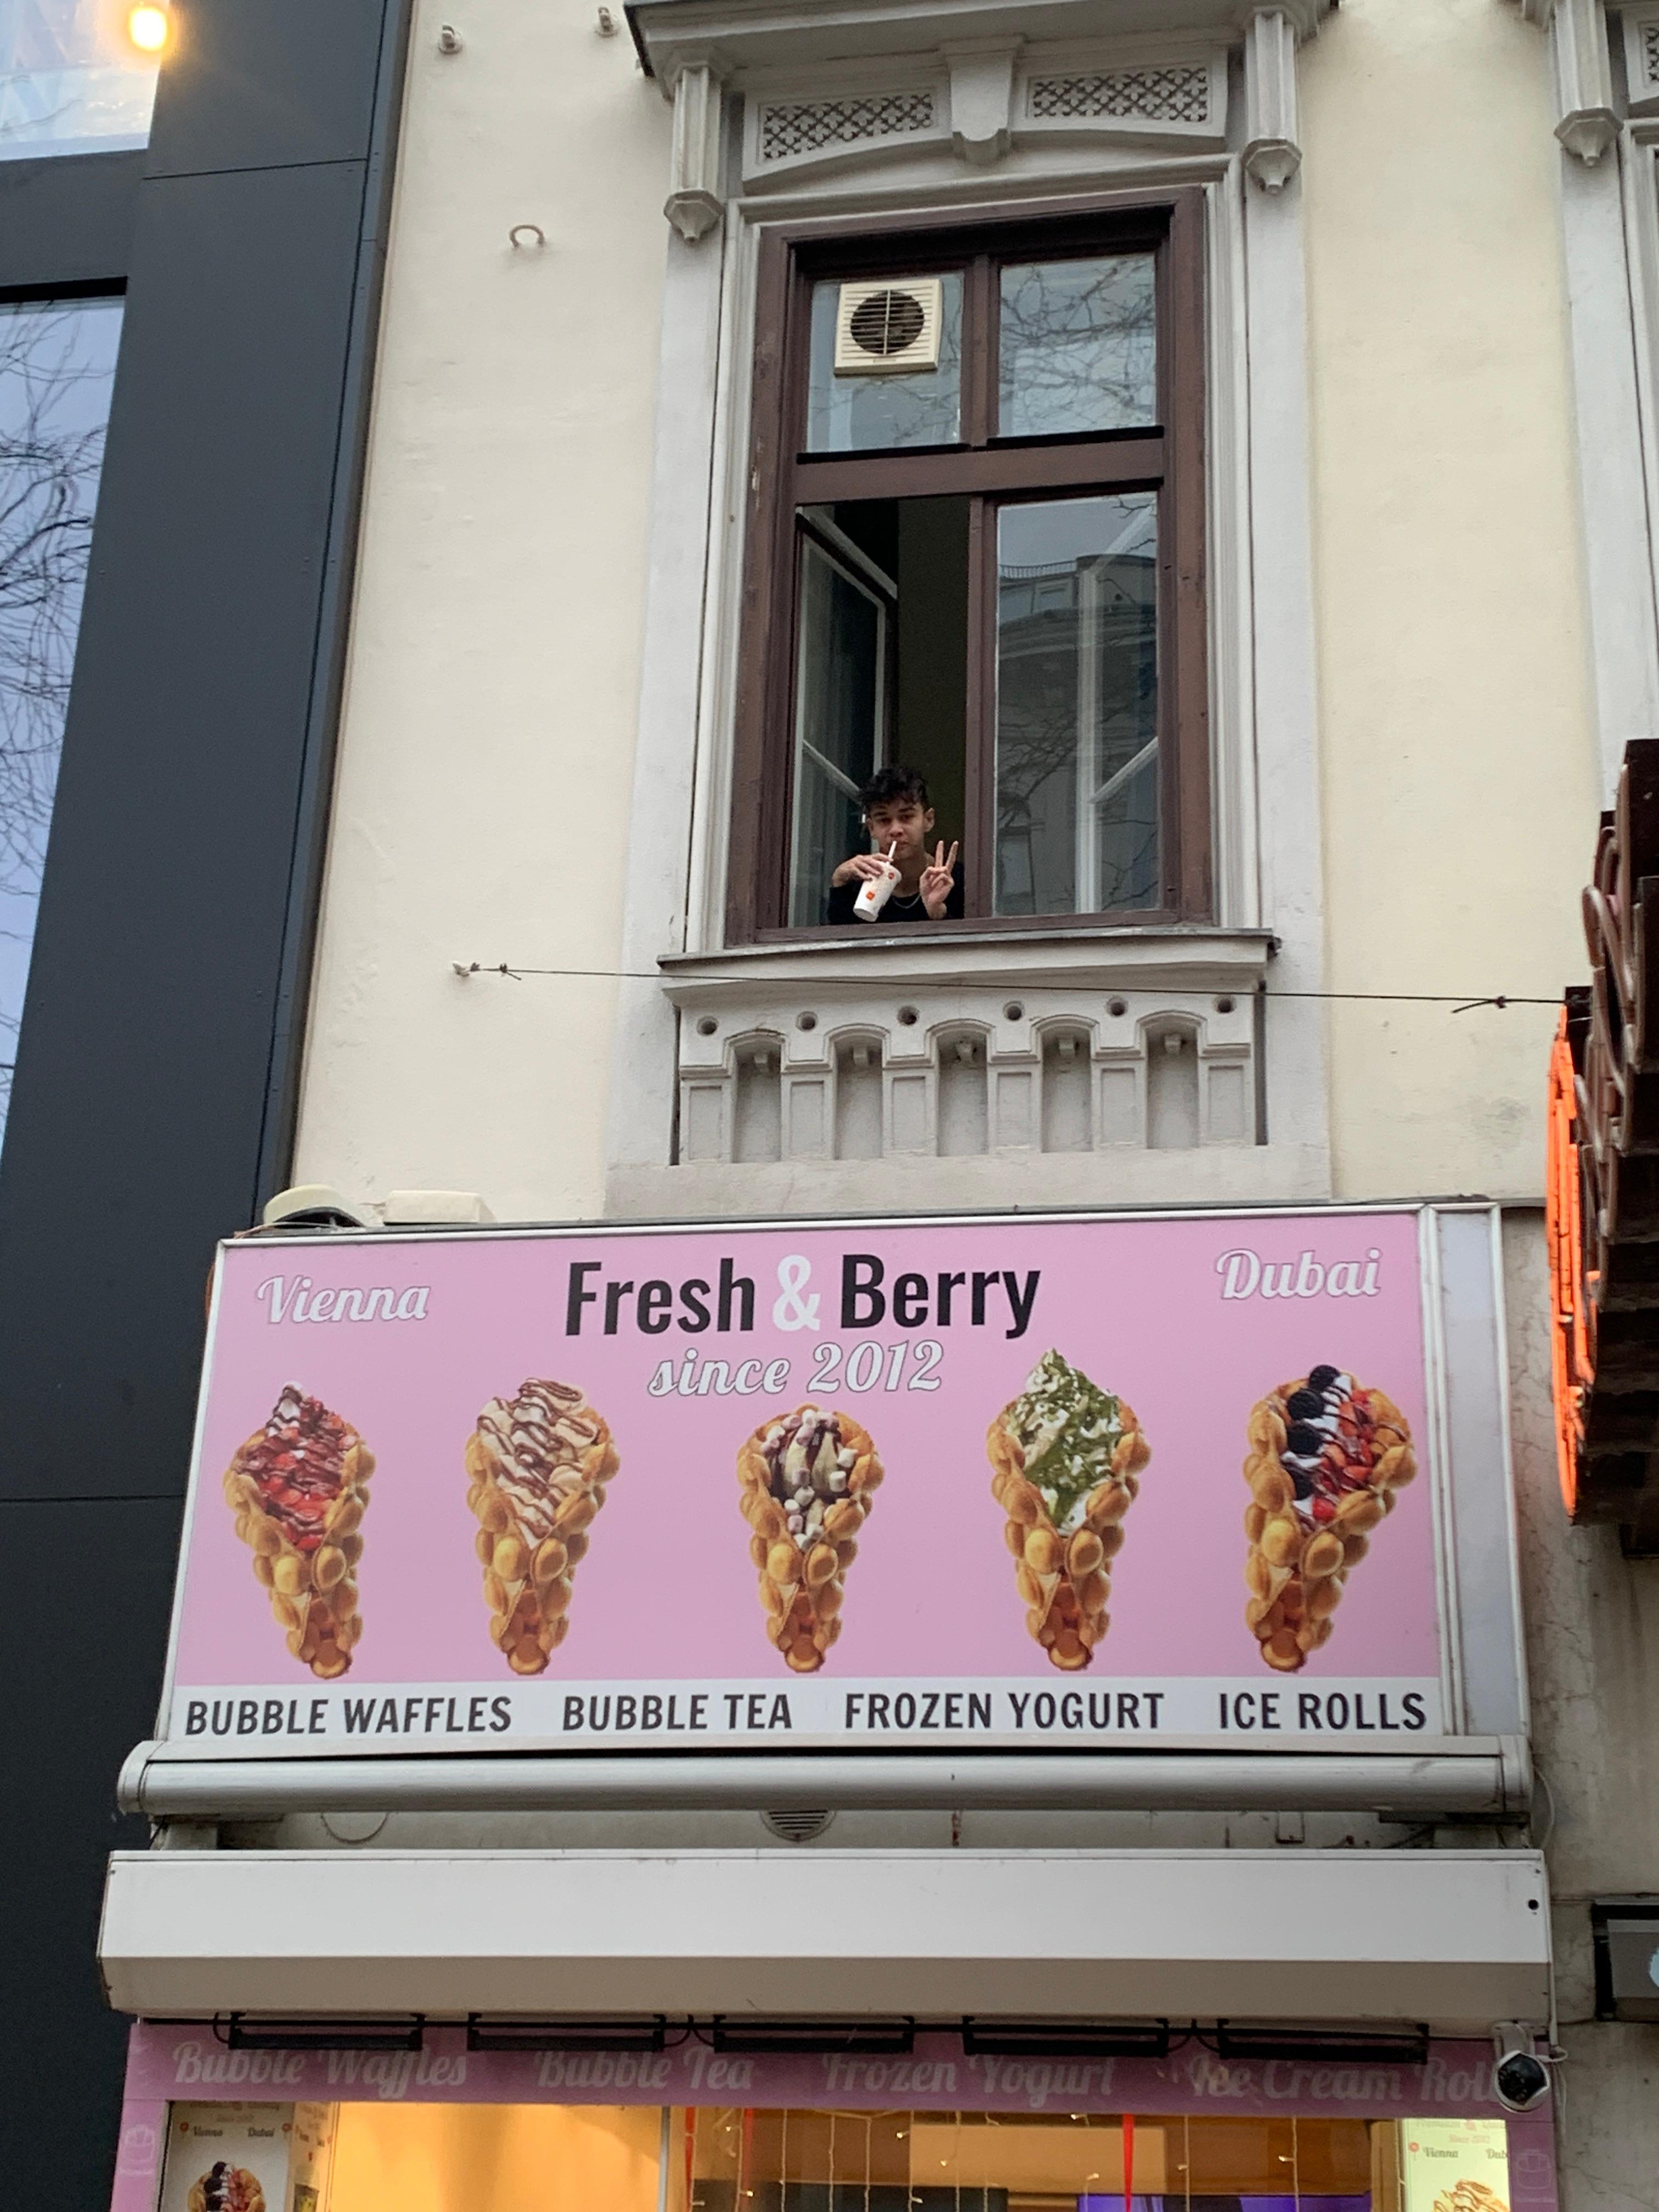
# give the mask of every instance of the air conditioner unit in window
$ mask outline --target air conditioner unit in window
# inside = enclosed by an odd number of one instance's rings
[[[835,373],[838,376],[926,372],[939,368],[943,286],[939,277],[852,282],[841,285],[836,322]]]

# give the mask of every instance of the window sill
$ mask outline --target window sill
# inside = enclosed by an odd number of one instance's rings
[[[680,1009],[735,1004],[761,991],[812,992],[842,999],[891,988],[1132,990],[1249,994],[1264,983],[1276,940],[1267,930],[1230,931],[1201,925],[1045,927],[976,931],[956,923],[937,933],[918,923],[884,933],[878,927],[735,947],[717,951],[661,957],[659,963],[668,997]]]

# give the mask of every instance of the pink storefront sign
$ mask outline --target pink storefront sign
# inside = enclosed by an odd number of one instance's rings
[[[220,1254],[161,1734],[175,1755],[252,1757],[489,1749],[1308,1747],[1396,1752],[1455,1729],[1437,1559],[1440,1465],[1424,1289],[1424,1213],[1407,1208],[1242,1216],[1010,1218],[822,1225],[246,1239]]]
[[[112,2212],[153,2212],[155,2145],[173,2102],[532,2104],[1071,2115],[1081,2113],[1343,2119],[1508,2118],[1511,2212],[1553,2212],[1557,2201],[1550,2108],[1505,2116],[1492,2093],[1492,2051],[1486,2042],[1436,2041],[1419,2066],[1324,2060],[1224,2061],[1194,2035],[1162,2059],[969,2057],[957,2034],[919,2032],[908,2056],[719,2056],[704,2038],[679,2027],[662,2053],[469,2052],[463,2027],[428,2026],[419,2052],[231,2051],[210,2023],[139,2023],[131,2033],[123,2143]]]

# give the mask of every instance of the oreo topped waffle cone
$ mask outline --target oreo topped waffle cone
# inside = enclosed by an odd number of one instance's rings
[[[1051,1348],[1034,1369],[1024,1393],[1003,1409],[988,1431],[987,1449],[994,1470],[993,1493],[1006,1516],[1005,1540],[1016,1561],[1016,1585],[1025,1605],[1028,1632],[1063,1672],[1085,1668],[1109,1626],[1110,1562],[1124,1541],[1123,1518],[1139,1491],[1138,1475],[1150,1460],[1150,1448],[1127,1403],[1100,1388]]]
[[[1243,1523],[1250,1547],[1246,1565],[1247,1623],[1258,1639],[1265,1663],[1277,1672],[1297,1671],[1310,1653],[1328,1641],[1346,1577],[1367,1551],[1370,1533],[1393,1509],[1395,1492],[1418,1469],[1406,1417],[1382,1391],[1362,1388],[1348,1373],[1322,1364],[1258,1402],[1249,1416],[1244,1474],[1253,1496]]]
[[[737,1457],[742,1511],[751,1529],[750,1556],[757,1568],[768,1637],[795,1672],[816,1672],[840,1634],[845,1572],[857,1553],[857,1539],[884,1472],[869,1433],[844,1411],[822,1411],[810,1403],[760,1427],[744,1440]]]
[[[588,1547],[587,1530],[604,1503],[606,1485],[620,1464],[609,1427],[577,1385],[532,1377],[513,1399],[493,1399],[483,1409],[465,1449],[469,1505],[481,1523],[475,1547],[481,1563],[492,1639],[518,1674],[540,1674],[567,1633],[574,1570]]]
[[[289,1651],[325,1680],[344,1674],[362,1632],[356,1572],[363,1547],[360,1528],[375,1460],[349,1423],[293,1385],[285,1386],[267,1423],[240,1446],[224,1478],[224,1495],[236,1515],[236,1534],[252,1547],[255,1577],[269,1593],[272,1613],[285,1632]]]
[[[225,2161],[217,2161],[192,2184],[187,2197],[188,2212],[266,2212],[266,2201],[258,2178],[250,2171]]]

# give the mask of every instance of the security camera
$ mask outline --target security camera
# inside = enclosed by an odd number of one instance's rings
[[[1549,2094],[1549,2074],[1544,2063],[1534,2053],[1534,2029],[1523,2022],[1495,2023],[1492,2033],[1496,2059],[1494,2086],[1498,2102],[1508,2111],[1519,2113],[1534,2110],[1545,2101]]]

